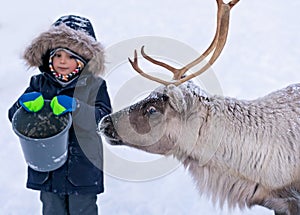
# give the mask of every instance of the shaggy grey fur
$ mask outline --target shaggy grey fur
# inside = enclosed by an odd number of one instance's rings
[[[263,97],[253,100],[240,100],[233,98],[210,95],[191,83],[185,83],[177,87],[171,85],[159,88],[151,93],[149,97],[131,106],[104,118],[101,123],[100,127],[108,142],[113,145],[126,145],[153,153],[162,154],[167,156],[172,155],[178,159],[188,169],[195,180],[200,193],[204,193],[211,197],[214,202],[219,201],[221,207],[226,201],[230,207],[238,206],[242,208],[260,205],[276,211],[276,215],[291,215],[300,214],[300,88],[300,84],[291,85],[283,89],[271,93]]]

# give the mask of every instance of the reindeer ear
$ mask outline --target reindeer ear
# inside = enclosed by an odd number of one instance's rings
[[[187,107],[186,100],[185,102],[185,97],[181,89],[178,87],[172,84],[166,87],[166,93],[169,97],[170,99],[170,104],[174,109],[180,113],[186,111]]]

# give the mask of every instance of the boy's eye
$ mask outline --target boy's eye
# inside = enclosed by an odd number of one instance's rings
[[[55,57],[61,57],[61,54],[55,54]]]

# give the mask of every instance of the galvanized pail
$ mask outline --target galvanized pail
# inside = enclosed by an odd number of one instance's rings
[[[68,131],[72,123],[72,119],[70,113],[59,116],[53,114],[48,101],[46,102],[42,110],[36,113],[31,113],[26,111],[22,108],[18,109],[14,115],[12,121],[13,130],[18,135],[26,162],[29,166],[31,168],[37,171],[45,172],[54,170],[62,166],[65,162],[67,158],[68,144]]]

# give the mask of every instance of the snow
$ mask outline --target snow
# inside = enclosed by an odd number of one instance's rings
[[[13,215],[41,214],[41,205],[38,192],[26,189],[26,166],[18,138],[13,132],[7,116],[7,110],[28,85],[30,76],[38,72],[31,69],[26,72],[26,66],[21,59],[22,52],[35,36],[44,31],[60,16],[70,14],[82,15],[91,18],[97,37],[110,52],[118,50],[128,57],[132,57],[134,48],[140,50],[140,42],[128,52],[122,45],[129,43],[147,35],[146,51],[170,60],[182,53],[178,49],[170,50],[167,42],[173,40],[171,44],[183,43],[199,51],[205,50],[213,38],[215,23],[215,0],[191,0],[187,3],[179,0],[151,1],[126,0],[122,1],[113,0],[91,1],[46,1],[30,0],[24,1],[10,0],[2,3],[0,16],[1,48],[0,66],[1,70],[0,77],[3,81],[0,87],[0,103],[1,145],[0,155],[2,160],[0,166],[2,173],[0,179],[0,214]],[[293,83],[299,82],[300,33],[298,20],[300,5],[300,1],[241,0],[232,10],[228,41],[220,57],[209,71],[201,76],[200,81],[204,86],[203,80],[211,80],[208,73],[216,79],[206,90],[209,94],[221,91],[226,96],[248,99],[259,97]],[[213,205],[204,195],[200,197],[190,176],[181,166],[172,164],[172,169],[145,179],[124,178],[107,173],[105,179],[105,193],[100,195],[98,199],[100,214],[127,215],[170,215],[197,214],[236,215],[273,214],[270,210],[260,207],[256,207],[242,211],[223,209]],[[115,110],[135,101],[144,96],[155,88],[154,84],[136,78],[135,74],[125,58],[119,60],[107,76],[108,87]],[[145,173],[156,170],[145,167],[159,167],[161,163],[142,166],[163,158],[124,147],[113,147],[107,146],[107,150],[116,156],[131,163],[138,164]],[[141,59],[141,67],[148,71],[155,72],[158,68],[150,65]],[[158,37],[167,38],[166,43],[157,43]],[[130,167],[127,168],[135,175],[139,173]],[[111,165],[111,157],[105,161]],[[144,90],[135,89],[142,86]]]

